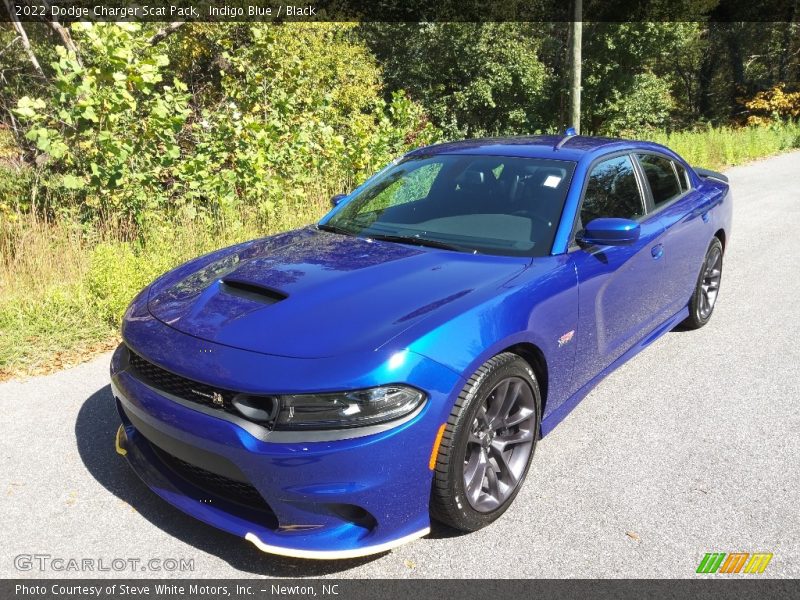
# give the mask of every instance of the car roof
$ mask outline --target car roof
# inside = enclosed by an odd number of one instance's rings
[[[433,155],[442,154],[487,155],[556,159],[574,161],[580,161],[615,151],[642,149],[662,151],[667,149],[657,144],[613,138],[575,135],[570,136],[554,135],[536,135],[530,136],[483,138],[441,143],[420,148],[408,153],[407,156]]]

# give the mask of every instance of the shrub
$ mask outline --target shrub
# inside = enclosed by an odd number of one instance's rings
[[[631,89],[622,91],[614,90],[612,96],[605,105],[598,110],[595,116],[603,122],[601,133],[608,135],[629,135],[633,132],[654,131],[662,128],[668,123],[673,105],[669,82],[649,72],[635,74]]]
[[[181,200],[194,216],[198,211],[207,217],[232,221],[242,205],[249,207],[270,227],[281,220],[281,212],[295,212],[308,202],[309,195],[327,197],[358,182],[407,148],[429,142],[436,135],[419,108],[399,92],[388,103],[381,98],[382,85],[379,67],[363,45],[350,40],[351,24],[297,24],[286,26],[255,24],[248,27],[248,41],[232,45],[223,29],[217,42],[227,49],[222,54],[221,86],[224,100],[200,112],[188,130],[191,147],[177,174],[184,191]]]
[[[800,91],[791,93],[785,92],[785,84],[780,84],[768,90],[760,92],[748,101],[744,102],[745,107],[752,113],[748,116],[748,125],[762,125],[777,121],[783,121],[800,118]]]
[[[26,137],[39,153],[37,160],[53,178],[47,179],[47,193],[57,201],[56,211],[77,212],[85,222],[127,224],[134,235],[143,235],[150,222],[163,223],[175,217],[200,218],[207,226],[220,222],[231,225],[247,212],[272,229],[285,222],[285,215],[303,212],[303,207],[361,181],[378,167],[409,148],[429,142],[438,136],[419,107],[399,92],[384,101],[380,68],[365,46],[350,35],[352,24],[228,25],[210,30],[198,25],[215,53],[214,68],[219,70],[218,93],[191,97],[202,102],[191,104],[186,85],[177,77],[164,81],[170,48],[153,47],[139,24],[74,24],[73,28],[83,53],[83,64],[59,46],[50,96],[20,98],[15,112],[27,127]],[[192,46],[177,45],[190,54]]]
[[[800,147],[800,124],[789,122],[773,124],[769,127],[711,127],[696,131],[650,134],[649,139],[666,145],[677,152],[693,165],[710,168],[720,168],[741,163],[791,149]]]
[[[173,169],[181,154],[178,136],[189,114],[187,88],[177,79],[170,85],[163,84],[161,71],[168,63],[167,56],[152,49],[144,36],[139,35],[140,25],[133,23],[86,23],[76,29],[85,50],[85,66],[59,46],[51,97],[41,98],[21,97],[15,113],[29,126],[25,137],[34,144],[52,171],[60,174],[59,185],[76,199],[84,217],[138,221],[148,209],[153,209],[169,184]]]

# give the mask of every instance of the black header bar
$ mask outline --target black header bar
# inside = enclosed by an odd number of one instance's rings
[[[64,23],[83,21],[97,22],[108,21],[164,22],[170,21],[237,22],[347,21],[404,22],[565,22],[573,20],[572,3],[567,0],[213,0],[9,0],[12,14],[0,2],[0,21],[18,20],[22,22],[57,21]],[[739,22],[800,22],[800,7],[797,0],[589,0],[583,0],[582,20],[600,22],[682,21]]]

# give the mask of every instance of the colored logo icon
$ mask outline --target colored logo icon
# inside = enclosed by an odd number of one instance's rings
[[[764,572],[767,566],[773,557],[773,553],[706,553],[697,568],[696,572],[703,574],[736,574],[740,573],[751,574],[760,574]]]

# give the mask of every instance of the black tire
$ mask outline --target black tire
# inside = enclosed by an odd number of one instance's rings
[[[435,466],[430,507],[433,518],[453,528],[464,531],[475,531],[488,525],[501,516],[510,506],[520,489],[529,469],[539,434],[541,414],[541,398],[536,376],[526,361],[516,354],[504,352],[488,360],[469,379],[452,410],[443,434]],[[492,484],[490,470],[495,473],[494,482],[497,487],[495,497],[490,493]],[[464,478],[471,472],[475,474],[470,479],[472,491],[467,495],[468,486]],[[478,483],[479,467],[469,467],[479,462],[483,456],[483,469]],[[492,422],[503,424],[493,434],[490,430]],[[524,420],[510,426],[506,425],[524,416]],[[508,404],[509,408],[505,414],[500,407]],[[517,394],[518,402],[511,399],[512,394]],[[502,452],[497,449],[498,445],[504,446]],[[524,456],[525,449],[529,449],[528,456]],[[470,455],[470,465],[465,463]]]
[[[719,239],[715,236],[709,246],[699,273],[695,289],[689,303],[689,317],[682,322],[682,326],[686,329],[693,330],[698,329],[708,323],[713,313],[721,284],[723,259],[723,248]],[[714,295],[709,297],[710,292]]]

